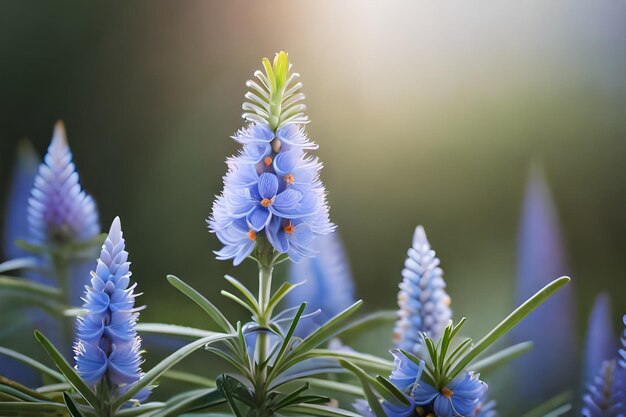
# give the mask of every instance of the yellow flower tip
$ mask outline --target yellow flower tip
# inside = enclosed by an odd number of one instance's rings
[[[285,83],[287,79],[289,70],[289,60],[288,55],[285,51],[280,51],[275,57],[273,63],[273,70],[276,82],[278,88],[281,88]]]

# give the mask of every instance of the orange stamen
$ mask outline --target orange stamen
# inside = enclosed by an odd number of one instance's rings
[[[289,186],[295,182],[295,177],[291,174],[289,174],[285,176],[284,175],[284,179]]]
[[[264,163],[266,166],[270,166],[272,164],[273,160],[271,157],[268,156],[264,158]]]
[[[290,221],[284,228],[285,233],[290,234],[292,234],[294,231],[294,227],[292,223]]]
[[[267,198],[263,198],[260,204],[264,207],[269,207],[267,206],[271,205],[271,200]]]
[[[450,389],[447,387],[443,387],[441,390],[441,394],[448,398],[452,397],[454,394],[454,392]]]
[[[250,230],[248,233],[249,240],[256,241],[257,235],[256,237],[256,232],[254,230]]]

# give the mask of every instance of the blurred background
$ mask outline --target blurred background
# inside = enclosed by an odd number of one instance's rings
[[[368,311],[395,308],[400,271],[416,224],[423,224],[442,262],[455,316],[468,316],[467,333],[478,336],[503,317],[513,305],[517,231],[530,162],[540,160],[558,211],[576,293],[580,341],[595,293],[609,291],[616,312],[626,310],[626,142],[626,3],[613,1],[577,2],[567,1],[476,4],[402,1],[354,2],[135,1],[115,4],[72,2],[1,2],[0,14],[0,207],[5,207],[6,192],[18,140],[27,136],[43,156],[57,119],[64,119],[83,187],[97,200],[104,229],[116,214],[121,217],[134,273],[148,308],[142,314],[142,321],[159,321],[202,326],[204,319],[184,297],[174,294],[164,279],[168,272],[181,277],[236,316],[246,320],[245,313],[219,296],[226,272],[253,286],[257,276],[251,261],[239,268],[214,260],[211,251],[220,248],[217,239],[207,231],[205,223],[214,195],[220,192],[225,158],[238,149],[229,136],[243,125],[240,109],[247,81],[264,57],[286,50],[304,84],[310,120],[308,135],[319,144],[333,222],[337,223],[351,261],[358,292]]]

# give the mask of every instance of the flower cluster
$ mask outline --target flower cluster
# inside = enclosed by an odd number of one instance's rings
[[[227,162],[229,168],[224,180],[224,188],[222,194],[216,198],[208,225],[224,246],[217,254],[218,259],[232,259],[236,266],[252,253],[260,237],[265,238],[278,253],[285,253],[294,261],[315,254],[309,246],[316,235],[323,235],[332,232],[334,228],[329,219],[324,187],[319,178],[321,164],[318,159],[307,155],[306,151],[318,147],[309,141],[302,126],[307,121],[300,111],[304,105],[298,102],[304,97],[299,91],[302,85],[295,82],[297,74],[290,74],[287,55],[282,51],[276,58],[272,67],[265,59],[266,75],[257,70],[256,75],[261,84],[251,81],[247,84],[253,89],[245,97],[253,102],[244,104],[244,108],[255,112],[243,114],[250,123],[232,138],[243,146],[238,155],[231,157]]]
[[[401,405],[393,404],[386,400],[382,401],[381,406],[387,415],[395,417],[419,415],[424,416],[451,417],[455,416],[490,417],[495,416],[493,401],[482,404],[488,387],[477,375],[471,372],[463,372],[447,384],[439,389],[429,384],[422,379],[422,374],[425,365],[423,361],[417,363],[399,350],[395,349],[391,352],[394,356],[394,369],[389,379],[392,383],[406,395],[407,404]],[[366,402],[358,401],[354,405],[355,409],[365,416],[374,416]]]
[[[72,161],[72,155],[67,142],[65,130],[62,122],[58,122],[55,127],[53,137],[43,162],[40,166],[29,201],[28,214],[28,220],[31,236],[35,243],[41,244],[75,242],[86,242],[96,237],[100,232],[98,220],[98,214],[94,200],[81,189],[78,174]]]
[[[414,232],[413,241],[402,271],[403,280],[400,284],[400,290],[398,295],[399,317],[394,330],[394,341],[397,347],[417,355],[423,342],[423,333],[434,339],[438,339],[450,321],[452,313],[449,307],[450,303],[450,298],[445,290],[445,283],[443,279],[443,272],[439,266],[440,262],[428,241],[423,226],[418,226]]]
[[[136,294],[134,292],[135,284],[129,287],[131,273],[129,269],[128,255],[126,251],[119,218],[115,218],[112,224],[98,260],[96,270],[92,273],[91,286],[86,287],[84,308],[88,311],[77,319],[75,351],[76,368],[86,383],[93,387],[100,383],[112,384],[108,387],[122,392],[142,377],[140,366],[142,361],[140,354],[140,339],[136,333],[135,326],[138,316],[138,309],[134,307]],[[148,390],[142,390],[136,400],[143,400],[148,394]]]
[[[615,359],[603,362],[599,375],[596,376],[588,387],[587,393],[583,397],[583,404],[582,415],[585,417],[623,417],[626,413],[626,369],[620,367]]]

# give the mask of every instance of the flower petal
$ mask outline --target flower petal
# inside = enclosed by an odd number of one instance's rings
[[[268,223],[270,219],[271,214],[269,210],[260,206],[258,206],[250,212],[246,217],[247,223],[250,227],[252,229],[257,232],[262,230]]]
[[[258,191],[261,197],[271,199],[275,197],[278,190],[279,183],[278,179],[275,174],[268,173],[264,173],[259,177],[258,186]]]

